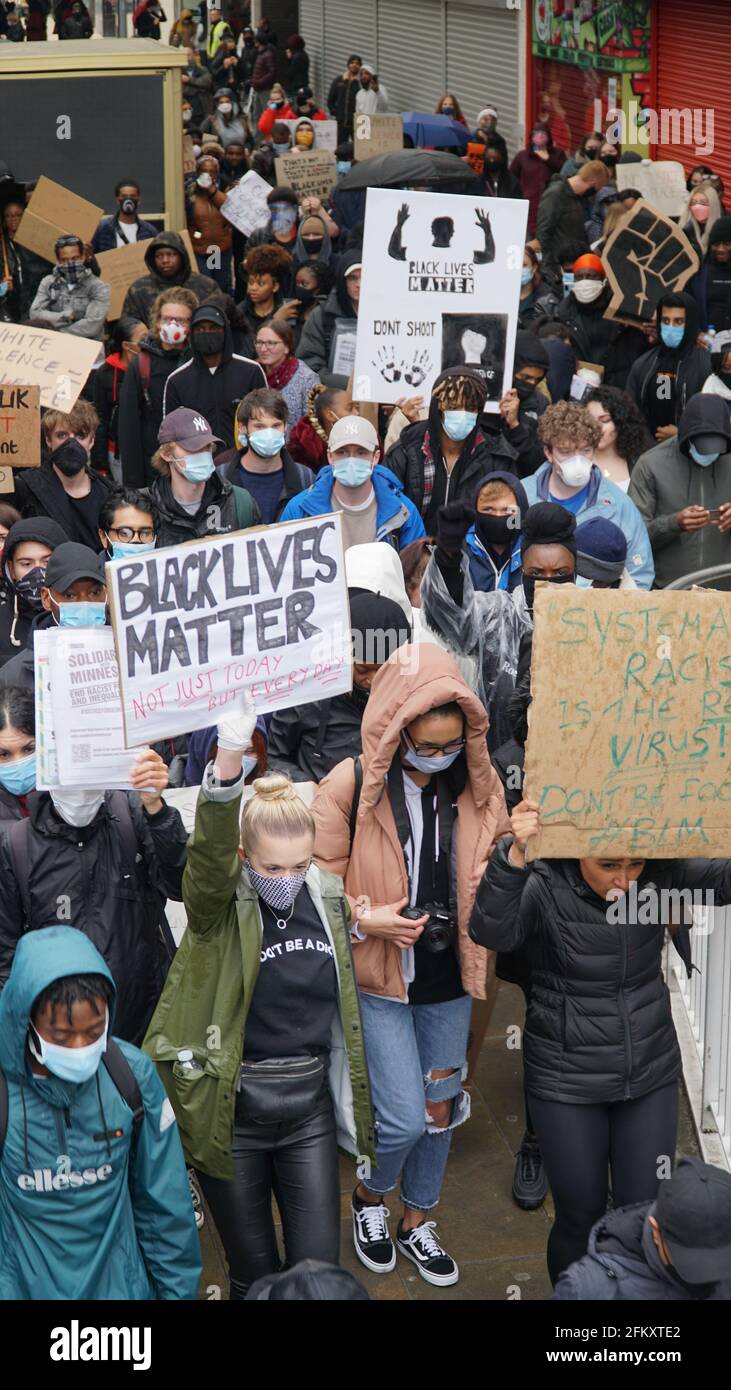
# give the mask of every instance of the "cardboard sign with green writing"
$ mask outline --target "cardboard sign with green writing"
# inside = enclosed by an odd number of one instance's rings
[[[333,153],[325,151],[307,151],[298,153],[292,153],[279,157],[275,161],[277,183],[292,187],[300,200],[309,197],[327,198],[336,181],[336,160]]]
[[[29,386],[16,386],[0,385],[0,465],[16,468],[35,468],[40,466],[40,389],[37,385]]]
[[[22,217],[15,238],[18,243],[50,262],[55,263],[54,242],[61,236],[68,234],[79,236],[84,243],[90,242],[97,225],[103,215],[103,209],[78,196],[45,176],[41,176]]]
[[[354,158],[359,161],[375,156],[403,149],[403,121],[401,115],[357,113],[354,122]]]
[[[665,591],[596,590],[537,584],[524,796],[540,805],[541,831],[528,845],[528,858],[593,857],[622,858],[729,857],[731,830],[731,593],[711,590]]]

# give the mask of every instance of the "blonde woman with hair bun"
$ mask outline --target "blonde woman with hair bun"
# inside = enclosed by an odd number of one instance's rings
[[[176,1114],[187,1162],[194,1168],[227,1253],[232,1300],[243,1300],[254,1280],[278,1271],[283,1254],[289,1266],[307,1258],[339,1263],[340,1208],[337,1145],[372,1161],[375,1156],[373,1123],[358,998],[351,958],[349,906],[340,879],[313,864],[315,829],[312,814],[287,776],[276,772],[257,778],[241,813],[245,751],[250,745],[257,714],[246,691],[237,705],[217,723],[217,751],[203,778],[183,882],[188,924],[144,1043],[156,1064]],[[284,1252],[279,1252],[272,1214],[272,1197],[275,1193],[284,1232]]]

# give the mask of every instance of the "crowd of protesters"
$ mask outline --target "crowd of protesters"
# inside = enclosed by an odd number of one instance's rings
[[[401,1256],[437,1289],[459,1281],[457,1233],[437,1234],[436,1213],[456,1132],[471,1119],[468,1056],[484,1037],[501,977],[525,994],[525,1131],[515,1159],[512,1198],[526,1212],[554,1197],[547,1261],[556,1299],[719,1299],[731,1297],[731,1175],[691,1157],[660,1179],[657,1155],[675,1155],[682,1063],[661,966],[666,923],[633,924],[628,954],[605,905],[636,882],[713,892],[716,905],[731,902],[729,861],[586,858],[526,862],[541,810],[522,794],[536,583],[646,591],[731,558],[731,230],[722,181],[706,166],[688,170],[688,200],[678,220],[700,260],[686,290],[662,295],[654,320],[631,327],[612,318],[604,247],[641,195],[617,184],[617,164],[633,160],[599,131],[587,131],[574,154],[556,145],[549,121],[538,121],[511,161],[495,105],[469,113],[454,93],[435,94],[434,112],[465,129],[483,193],[529,203],[511,386],[491,413],[485,376],[473,366],[446,366],[426,400],[415,393],[392,406],[358,403],[336,357],[338,333],[358,330],[365,194],[349,190],[355,114],[389,111],[388,93],[369,59],[348,54],[318,106],[305,39],[212,7],[181,11],[168,40],[186,50],[181,125],[196,160],[185,186],[193,264],[182,235],[148,222],[131,152],[91,243],[69,230],[46,264],[15,239],[32,189],[0,167],[0,318],[94,340],[99,355],[74,408],[43,410],[41,468],[18,468],[0,513],[0,1297],[195,1299],[201,1271],[198,1232],[208,1210],[226,1251],[232,1300],[266,1296],[282,1262],[340,1265],[339,1147],[354,1156],[351,1212],[354,1253],[371,1275],[388,1274]],[[341,516],[354,648],[353,691],[258,719],[248,695],[211,727],[139,752],[131,791],[36,788],[35,633],[109,624],[105,562],[193,540],[335,512]],[[302,200],[273,173],[280,154],[311,148],[324,119],[337,122],[336,181],[329,197]],[[246,238],[221,212],[226,194],[251,169],[269,183],[267,223]],[[144,265],[114,322],[96,253],[145,241]],[[24,17],[0,5],[5,40],[43,38],[49,11],[31,4]],[[179,785],[200,787],[192,837],[162,793]],[[83,0],[53,12],[59,39],[92,34]],[[135,33],[157,40],[166,15],[155,0],[134,9]],[[165,917],[165,900],[183,901],[188,926],[177,947]],[[387,1200],[397,1189],[402,1212],[392,1231]],[[691,972],[688,933],[674,940]],[[271,1214],[273,1195],[282,1217],[283,1249]],[[60,1151],[71,1167],[48,1180]]]

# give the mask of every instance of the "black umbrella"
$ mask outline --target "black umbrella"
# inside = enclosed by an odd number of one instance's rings
[[[477,192],[482,191],[482,181],[477,173],[467,164],[453,154],[419,149],[405,149],[377,156],[358,162],[338,183],[337,188],[346,191],[362,190],[371,187],[390,188],[419,187],[432,191]]]

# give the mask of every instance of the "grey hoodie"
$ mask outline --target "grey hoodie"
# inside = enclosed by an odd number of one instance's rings
[[[691,398],[679,421],[678,434],[641,455],[632,471],[628,494],[646,522],[654,558],[657,584],[662,587],[685,575],[707,567],[731,562],[731,532],[722,533],[713,522],[696,531],[683,531],[678,521],[678,514],[689,505],[699,505],[711,510],[731,501],[731,422],[725,400],[717,396],[699,393]],[[699,433],[721,434],[728,442],[727,451],[708,467],[699,466],[689,454],[689,440]],[[714,582],[714,587],[731,589],[730,578]]]

